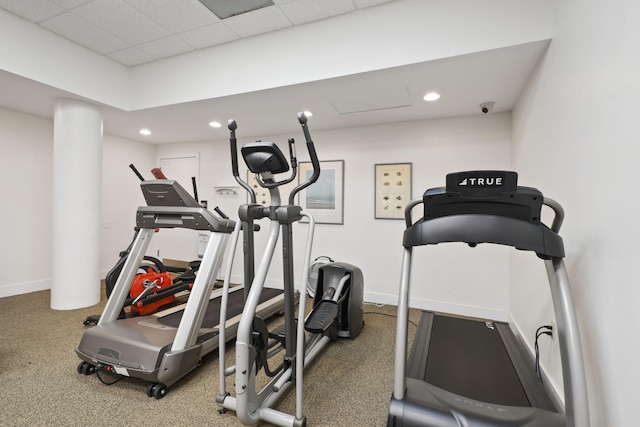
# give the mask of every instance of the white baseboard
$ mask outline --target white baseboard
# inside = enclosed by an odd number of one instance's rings
[[[364,292],[363,300],[368,303],[387,305],[397,305],[398,299],[396,295],[392,295],[380,293],[370,292]]]
[[[30,293],[45,290],[51,289],[51,279],[42,280],[22,283],[0,285],[0,298]]]
[[[409,304],[411,308],[452,314],[471,317],[501,321],[508,321],[508,315],[506,311],[475,306],[466,305],[414,298],[411,298]],[[396,295],[368,292],[364,292],[364,301],[378,304],[393,305],[397,305],[398,298]]]

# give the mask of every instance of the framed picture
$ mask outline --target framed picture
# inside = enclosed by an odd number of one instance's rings
[[[313,215],[316,223],[335,224],[343,224],[344,184],[344,160],[337,160],[335,161],[320,161],[321,171],[318,180],[313,184],[300,192],[299,197],[299,203],[302,208]],[[300,184],[313,174],[312,164],[309,162],[299,162],[298,181]]]
[[[248,170],[247,173],[247,182],[254,191],[256,195],[256,203],[266,207],[270,206],[271,202],[271,197],[269,189],[263,187],[258,184],[255,174]],[[293,182],[279,186],[278,188],[280,194],[281,204],[286,204],[288,201],[288,197],[291,191],[298,183],[294,180]],[[250,197],[247,192],[247,203],[250,203]],[[279,176],[278,179],[284,179],[283,177]],[[287,171],[287,175],[291,173]]]
[[[375,164],[375,219],[404,219],[404,209],[406,205],[411,199],[412,190],[411,175],[412,163],[396,163],[392,164]]]

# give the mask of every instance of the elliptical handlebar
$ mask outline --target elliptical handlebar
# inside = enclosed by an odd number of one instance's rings
[[[249,193],[251,203],[254,204],[256,203],[256,196],[255,192],[248,183],[241,179],[239,175],[238,165],[237,150],[237,141],[235,131],[237,128],[237,122],[233,119],[228,120],[228,128],[230,132],[230,143],[232,166],[232,171],[233,175],[238,183]]]
[[[313,173],[311,177],[301,184],[295,187],[291,192],[289,196],[289,205],[293,205],[295,196],[299,192],[317,181],[320,175],[320,166],[314,144],[311,138],[307,123],[308,118],[304,112],[299,112],[297,116],[305,137],[307,148],[313,168]]]
[[[288,204],[293,205],[296,194],[307,187],[316,182],[320,175],[320,165],[310,133],[307,124],[308,119],[304,112],[300,112],[296,115],[302,128],[311,162],[313,167],[313,173],[311,177],[294,188],[289,195]],[[232,166],[232,172],[237,182],[249,193],[252,205],[256,203],[256,196],[255,192],[248,183],[241,179],[239,175],[236,132],[237,122],[233,119],[228,120],[228,128],[230,132],[230,143]],[[292,172],[291,176],[282,181],[274,182],[264,182],[258,178],[260,185],[266,188],[274,188],[291,182],[297,177],[297,161],[294,138],[290,138],[288,141]]]

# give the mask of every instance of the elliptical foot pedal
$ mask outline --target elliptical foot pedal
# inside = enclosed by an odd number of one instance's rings
[[[324,333],[330,327],[337,316],[339,308],[338,303],[332,300],[321,300],[313,309],[305,321],[305,330],[311,333]]]

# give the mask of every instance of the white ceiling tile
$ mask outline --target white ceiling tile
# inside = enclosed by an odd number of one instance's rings
[[[67,10],[69,10],[79,6],[93,0],[48,0],[63,8]]]
[[[137,48],[157,59],[178,55],[195,49],[174,35],[167,37],[143,44],[137,46]]]
[[[124,0],[130,5],[172,33],[177,33],[221,21],[203,5],[199,1],[169,0],[158,1],[156,0]]]
[[[280,7],[293,23],[297,25],[346,13],[355,10],[355,6],[351,1],[339,0],[300,0],[287,3]]]
[[[221,23],[214,24],[198,28],[178,34],[179,37],[191,46],[197,49],[209,47],[233,41],[239,39],[239,37],[225,25]]]
[[[284,14],[281,10],[274,6],[263,8],[247,13],[234,16],[224,20],[223,23],[229,27],[234,32],[241,37],[248,37],[259,34],[265,33],[292,26],[291,22]]]
[[[129,46],[127,43],[91,24],[79,17],[71,13],[65,13],[43,22],[41,25],[45,28],[63,37],[73,41],[101,54],[105,54],[124,49]]]
[[[120,38],[126,42],[134,45],[158,39],[169,35],[169,32],[134,8],[120,0],[95,0],[73,10],[73,13],[108,32],[115,34]]]
[[[155,59],[150,55],[134,47],[115,52],[107,55],[107,56],[115,61],[127,66],[133,66],[152,61]]]
[[[393,0],[354,0],[355,3],[358,8],[363,8],[389,2]]]
[[[33,22],[37,23],[63,12],[63,9],[47,0],[0,0],[0,7],[9,11],[14,14]]]

